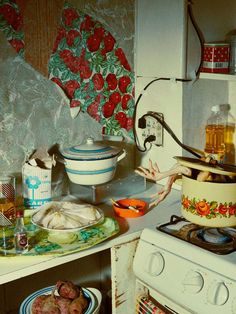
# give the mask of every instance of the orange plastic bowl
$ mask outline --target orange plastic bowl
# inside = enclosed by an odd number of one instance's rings
[[[148,208],[148,204],[144,201],[139,199],[132,199],[126,198],[128,199],[123,199],[115,201],[121,206],[121,207],[116,206],[116,204],[113,204],[113,208],[117,216],[125,218],[134,218],[142,216],[145,214]],[[139,211],[135,211],[131,209],[125,208],[129,206],[136,206],[138,210]],[[123,209],[122,207],[123,205],[124,207]]]

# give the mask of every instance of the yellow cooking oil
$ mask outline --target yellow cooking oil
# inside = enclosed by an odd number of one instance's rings
[[[227,124],[225,128],[224,140],[225,148],[225,163],[234,164],[235,164],[235,151],[234,138],[235,128],[235,124]]]
[[[225,126],[223,125],[213,125],[209,124],[211,125],[207,125],[205,129],[206,133],[205,146],[205,152],[209,154],[217,154],[224,155],[225,151],[225,132],[226,134]]]
[[[219,105],[212,106],[211,113],[211,114],[207,121],[205,129],[205,147],[204,152],[205,150],[206,155],[209,155],[215,159],[220,162],[223,162],[225,155],[225,142],[226,122],[225,117],[221,110]]]

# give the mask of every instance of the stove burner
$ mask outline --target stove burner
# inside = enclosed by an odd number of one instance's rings
[[[232,236],[229,234],[225,233],[225,234],[220,230],[217,229],[219,228],[211,228],[207,229],[201,229],[197,234],[197,235],[199,238],[199,239],[209,243],[219,244],[223,244],[228,243],[232,241]]]
[[[158,227],[157,228],[158,230],[176,237],[180,239],[198,246],[202,248],[217,254],[227,254],[232,252],[236,250],[236,229],[232,228],[215,228],[205,227],[191,223],[184,218],[174,215],[171,217],[169,222]]]

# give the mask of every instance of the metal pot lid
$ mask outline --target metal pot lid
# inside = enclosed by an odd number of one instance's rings
[[[63,157],[71,160],[96,160],[107,159],[115,156],[119,154],[120,153],[120,149],[115,147],[110,146],[106,146],[103,142],[96,142],[90,137],[85,141],[87,142],[80,145],[67,148],[61,150],[61,155],[62,153]]]
[[[223,164],[219,163],[215,164],[211,164],[203,161],[204,160],[187,157],[174,156],[176,157],[174,157],[178,162],[178,163],[182,165],[190,168],[195,169],[202,171],[208,171],[212,173],[229,176],[236,176],[236,166],[232,165]]]

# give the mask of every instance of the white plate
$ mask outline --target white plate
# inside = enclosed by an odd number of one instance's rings
[[[38,227],[45,230],[50,231],[59,231],[64,232],[77,231],[82,230],[86,228],[91,227],[100,223],[104,220],[104,215],[101,209],[95,206],[93,206],[96,210],[99,215],[99,218],[90,222],[90,223],[85,225],[74,228],[66,228],[60,229],[52,228],[48,228],[39,223],[36,219],[35,216],[37,213],[38,212],[42,210],[45,210],[46,207],[50,206],[50,204],[55,203],[61,204],[62,207],[64,202],[51,202],[41,206],[38,210],[34,212],[31,218],[31,222]]]
[[[48,286],[50,287],[43,288],[35,292],[30,295],[22,302],[19,310],[19,314],[31,314],[32,305],[34,301],[36,298],[37,297],[44,294],[44,295],[48,295],[51,293],[55,286]],[[83,288],[82,287],[85,297],[88,299],[89,303],[87,310],[83,313],[86,314],[92,314],[97,305],[94,295],[89,289]]]

